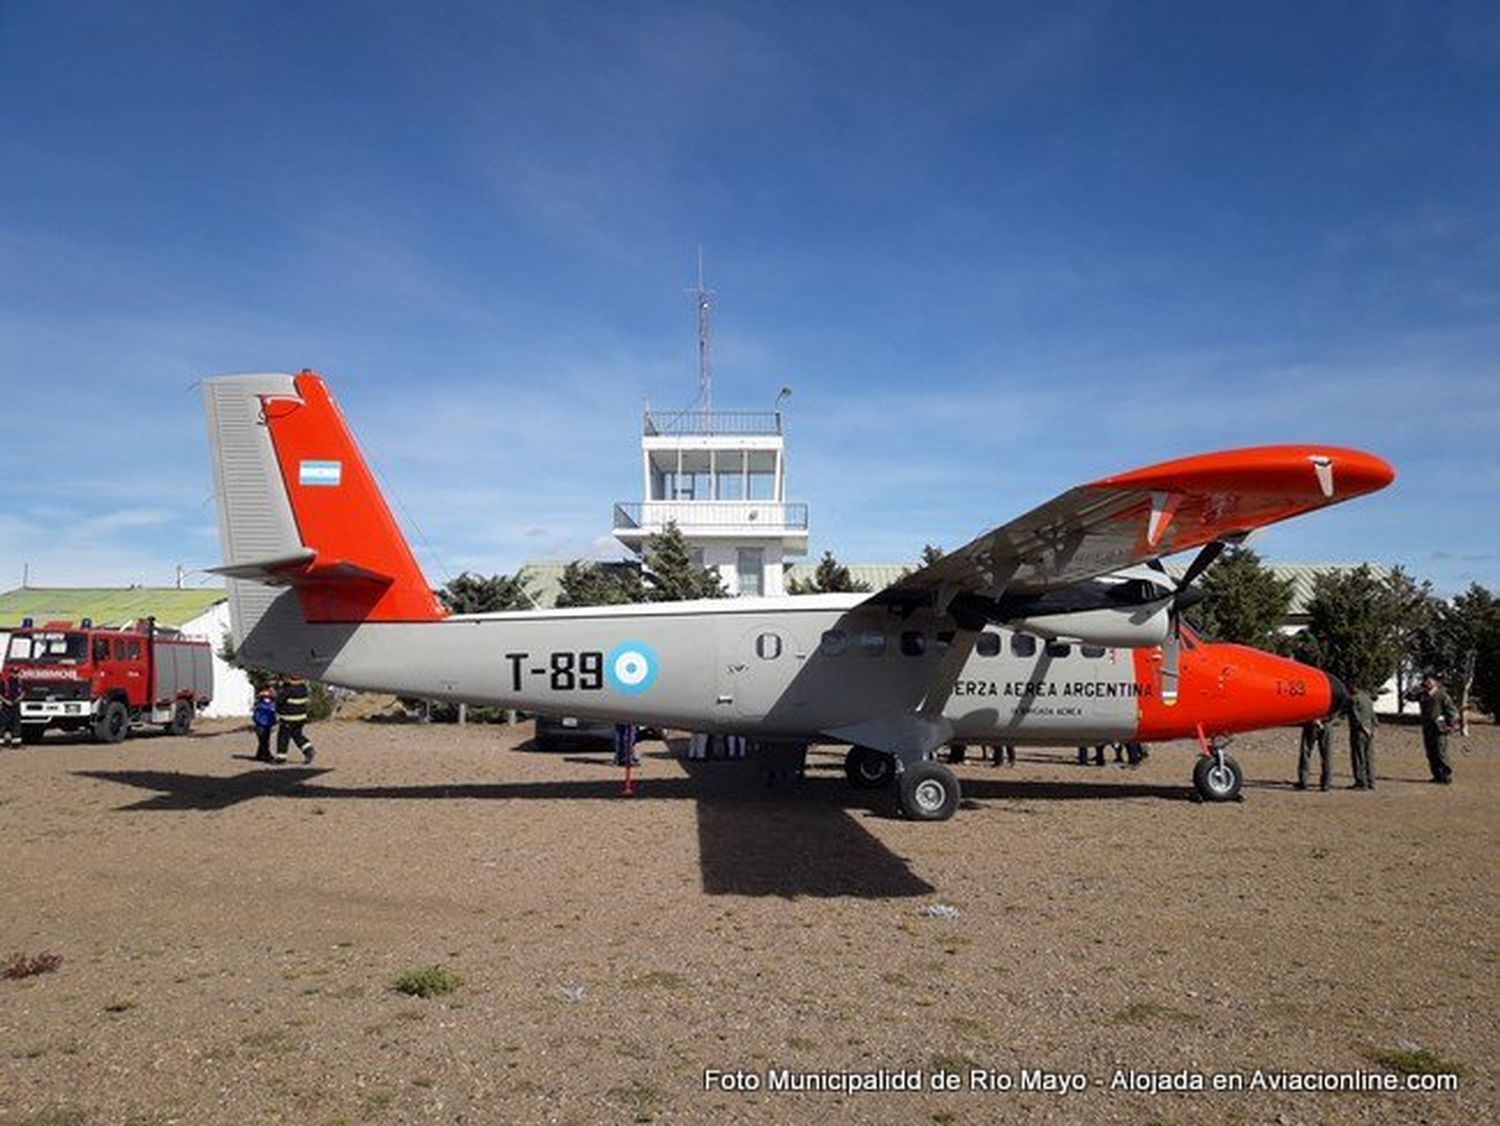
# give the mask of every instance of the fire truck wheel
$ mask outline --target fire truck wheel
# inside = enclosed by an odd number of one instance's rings
[[[96,721],[94,728],[94,736],[97,741],[107,743],[117,743],[123,741],[127,734],[129,725],[129,717],[125,705],[116,699],[105,704]]]
[[[45,733],[45,727],[39,724],[26,724],[21,727],[21,737],[23,744],[33,745],[41,742]]]
[[[175,704],[171,720],[166,727],[167,733],[176,736],[184,736],[189,733],[193,718],[193,709],[191,704],[184,700],[180,700]]]

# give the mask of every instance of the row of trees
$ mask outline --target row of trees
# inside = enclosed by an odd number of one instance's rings
[[[644,564],[573,561],[565,567],[556,606],[567,607],[674,601],[728,597],[718,570],[694,564],[683,534],[675,523],[669,523],[664,531],[649,537],[644,548]],[[456,613],[475,613],[534,608],[537,604],[524,568],[515,575],[479,576],[466,572],[447,583],[438,593],[446,608]]]
[[[1209,637],[1276,650],[1324,669],[1349,684],[1377,691],[1394,677],[1401,697],[1429,670],[1459,697],[1471,697],[1481,709],[1495,716],[1500,708],[1500,605],[1492,592],[1476,583],[1450,600],[1436,595],[1428,581],[1419,581],[1399,566],[1383,573],[1366,566],[1321,574],[1315,581],[1305,629],[1289,637],[1279,632],[1293,600],[1293,583],[1278,578],[1251,549],[1228,550],[1200,582],[1208,598],[1188,611],[1188,621]]]

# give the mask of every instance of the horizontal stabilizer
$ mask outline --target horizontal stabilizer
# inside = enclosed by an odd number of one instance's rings
[[[316,553],[307,548],[296,553],[277,557],[231,563],[205,569],[210,573],[274,585],[287,585],[286,571],[306,566],[316,558]]]
[[[224,565],[207,569],[212,573],[279,586],[301,586],[330,581],[350,581],[371,583],[383,586],[392,584],[394,577],[345,560],[321,561],[315,552],[306,549],[298,553],[276,558]]]

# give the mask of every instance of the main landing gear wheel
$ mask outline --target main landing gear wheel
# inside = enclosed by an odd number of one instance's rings
[[[1201,756],[1196,762],[1193,773],[1194,787],[1203,800],[1209,802],[1225,802],[1234,800],[1239,796],[1244,780],[1243,770],[1231,756],[1216,754]]]
[[[857,789],[878,789],[889,785],[895,773],[895,760],[891,755],[865,747],[852,746],[846,756],[845,770],[849,783]]]
[[[943,821],[952,817],[958,806],[961,796],[959,781],[952,771],[942,764],[931,761],[921,761],[906,768],[897,778],[897,797],[900,810],[909,819],[923,821]]]

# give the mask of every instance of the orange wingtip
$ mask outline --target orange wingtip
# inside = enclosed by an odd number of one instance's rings
[[[1181,458],[1093,481],[1091,487],[1147,489],[1179,494],[1214,492],[1269,495],[1318,503],[1332,503],[1373,492],[1392,484],[1396,476],[1394,468],[1382,458],[1368,452],[1336,446],[1302,445],[1279,445],[1220,451]]]

